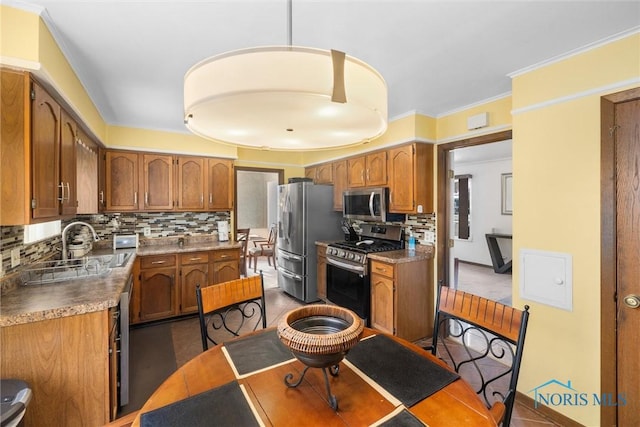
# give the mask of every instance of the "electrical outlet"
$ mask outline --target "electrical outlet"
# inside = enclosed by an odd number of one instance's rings
[[[16,249],[11,250],[11,267],[14,268],[20,265],[20,249],[18,248],[14,248]]]
[[[151,234],[151,227],[147,226],[143,228],[143,233],[145,237],[149,237]]]
[[[432,231],[425,231],[424,234],[424,240],[428,242],[429,243],[435,243],[435,233]]]

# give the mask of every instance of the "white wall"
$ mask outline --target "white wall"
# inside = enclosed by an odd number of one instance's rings
[[[239,171],[237,173],[237,228],[268,229],[270,224],[269,206],[270,204],[268,200],[269,196],[268,188],[271,183],[278,184],[278,173],[250,171]]]
[[[471,238],[467,240],[455,239],[451,254],[452,259],[457,257],[461,260],[491,266],[492,264],[486,241],[485,234],[496,232],[507,234],[512,234],[512,215],[501,215],[501,174],[513,172],[511,159],[502,159],[474,162],[454,163],[454,175],[472,175],[471,182]],[[500,239],[499,243],[502,253],[507,259],[511,259],[511,240]]]

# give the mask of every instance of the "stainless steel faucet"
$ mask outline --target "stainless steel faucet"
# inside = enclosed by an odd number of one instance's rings
[[[88,227],[91,231],[93,235],[94,241],[100,240],[100,238],[97,234],[94,228],[89,224],[85,222],[80,221],[76,221],[69,224],[63,229],[62,234],[62,259],[67,261],[68,257],[68,253],[66,248],[67,244],[67,233],[70,228],[77,225],[83,225]]]

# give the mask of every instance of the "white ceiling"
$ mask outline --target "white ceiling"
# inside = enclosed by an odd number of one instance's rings
[[[381,0],[293,0],[292,45],[341,50],[372,65],[384,76],[388,85],[390,120],[412,111],[435,117],[472,104],[510,93],[511,87],[509,74],[616,36],[640,30],[640,1],[589,1]],[[287,0],[152,1],[148,0],[41,0],[25,1],[3,0],[4,4],[40,11],[93,101],[108,124],[131,127],[186,132],[183,122],[183,78],[186,71],[199,60],[224,52],[247,47],[287,44]]]

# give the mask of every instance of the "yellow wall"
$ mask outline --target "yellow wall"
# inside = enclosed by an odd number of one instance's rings
[[[511,96],[505,96],[498,99],[441,117],[437,118],[437,141],[442,142],[456,140],[509,129],[511,128]],[[488,125],[484,128],[472,131],[467,130],[467,118],[484,112],[488,112]]]
[[[519,307],[530,304],[531,314],[519,389],[523,394],[553,378],[563,382],[570,380],[573,388],[581,392],[600,393],[600,351],[599,347],[600,309],[600,96],[640,85],[640,34],[627,38],[514,78],[513,83],[513,142],[514,205],[513,228],[514,281],[513,292],[513,305]],[[573,261],[573,312],[566,311],[519,298],[518,280],[520,269],[518,254],[522,248],[569,253]],[[599,425],[600,407],[589,406],[558,406],[553,409],[585,425]]]

